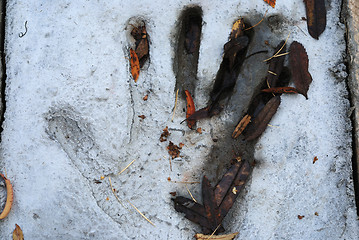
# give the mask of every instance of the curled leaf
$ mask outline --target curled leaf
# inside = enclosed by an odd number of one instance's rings
[[[321,33],[325,30],[326,26],[326,14],[325,1],[323,0],[304,0],[305,6],[306,6],[307,24],[309,34],[314,38],[318,40]]]
[[[0,175],[3,179],[5,182],[7,193],[7,197],[4,209],[0,213],[0,219],[4,219],[9,213],[11,209],[13,201],[13,189],[11,184],[9,180],[2,174],[0,174]]]
[[[135,82],[137,82],[139,76],[140,68],[139,60],[137,55],[135,51],[131,48],[130,49],[130,63],[131,73]]]
[[[309,63],[308,56],[304,47],[301,43],[295,41],[291,44],[290,49],[290,53],[289,60],[291,68],[291,72],[293,81],[298,92],[299,93],[303,95],[308,99],[307,93],[309,89],[309,85],[310,85],[312,81],[312,77],[308,70],[308,65]]]
[[[234,139],[238,137],[239,137],[239,136],[244,130],[250,122],[251,120],[251,116],[247,114],[246,114],[238,124],[232,134],[232,138],[234,138]]]
[[[271,87],[273,88],[263,89],[260,91],[267,93],[274,93],[278,94],[287,93],[298,93],[298,90],[296,88],[290,87]]]
[[[187,106],[186,119],[187,119],[192,115],[195,113],[195,107],[193,99],[191,95],[188,90],[185,90]],[[190,129],[192,129],[196,123],[196,120],[187,120],[187,124]]]
[[[276,96],[272,98],[271,98],[250,124],[248,126],[246,129],[245,135],[245,139],[248,141],[253,140],[260,136],[265,130],[268,124],[277,110],[279,106],[280,102],[280,96]]]

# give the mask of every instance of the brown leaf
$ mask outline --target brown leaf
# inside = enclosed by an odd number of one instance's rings
[[[243,36],[245,27],[244,20],[242,17],[241,19],[239,19],[233,24],[230,36],[230,39],[235,39],[241,36]]]
[[[272,88],[263,89],[260,91],[267,93],[274,93],[278,94],[287,93],[298,93],[298,90],[296,88],[290,87],[270,87]]]
[[[241,120],[236,127],[232,134],[232,138],[234,138],[234,139],[238,137],[239,137],[239,136],[244,130],[250,122],[251,120],[251,116],[247,114],[241,119]]]
[[[237,194],[244,186],[244,185],[248,178],[251,171],[251,167],[248,161],[244,161],[237,174],[230,188],[219,207],[217,222],[222,222],[224,218],[227,214],[234,203],[239,194]],[[236,188],[236,193],[231,189]]]
[[[326,26],[326,14],[325,1],[323,0],[304,0],[305,5],[306,7],[307,23],[308,31],[311,36],[316,39],[318,39],[322,32],[325,30]]]
[[[234,64],[238,54],[244,49],[248,46],[249,40],[250,39],[246,36],[242,36],[237,38],[232,39],[224,45],[224,58],[228,58],[229,60],[229,69],[233,69]]]
[[[187,106],[186,119],[187,119],[192,115],[195,113],[195,107],[194,102],[191,95],[188,90],[185,90]],[[190,129],[192,129],[196,123],[196,120],[187,120],[187,124]]]
[[[276,112],[279,106],[280,102],[280,96],[276,96],[272,98],[271,98],[264,107],[249,125],[247,126],[245,134],[245,139],[248,141],[255,139],[261,135],[265,130],[268,124],[273,116]]]
[[[308,98],[307,93],[309,89],[309,85],[310,85],[312,81],[312,77],[308,70],[308,65],[309,63],[308,56],[305,49],[301,43],[295,41],[291,44],[290,49],[290,53],[289,60],[291,68],[292,78],[298,92],[305,96],[307,100]]]
[[[20,227],[16,224],[15,225],[15,230],[13,232],[13,240],[24,240],[23,232],[22,231]]]
[[[131,34],[134,38],[136,40],[135,43],[136,46],[135,51],[138,57],[139,61],[140,68],[142,68],[149,56],[149,45],[148,36],[145,25],[138,27],[134,27],[131,32]]]
[[[204,209],[205,207],[206,216],[210,224],[212,232],[213,231],[214,231],[218,225],[219,223],[216,218],[218,215],[218,210],[217,205],[215,201],[215,195],[214,190],[206,176],[204,176],[202,182],[202,194]]]
[[[277,87],[278,79],[282,71],[285,58],[285,55],[277,57],[274,57],[269,60],[269,64],[268,73],[266,77],[266,80],[269,88],[273,87]],[[285,41],[281,41],[278,45],[274,51],[274,54],[279,55],[285,53],[286,51]]]
[[[271,6],[271,7],[275,8],[276,0],[263,0]]]
[[[210,116],[209,111],[209,107],[205,107],[205,108],[200,109],[195,112],[186,119],[187,121],[198,120],[206,118],[209,118]]]
[[[232,240],[240,233],[238,232],[229,234],[221,235],[209,235],[199,234],[195,234],[195,238],[198,240],[210,240],[208,239],[217,240]]]
[[[224,198],[230,189],[233,182],[242,164],[242,161],[236,161],[225,174],[215,188],[215,198],[217,206],[220,206]]]
[[[130,49],[130,63],[131,73],[135,82],[137,82],[139,76],[140,70],[140,65],[139,60],[135,51],[131,48]]]

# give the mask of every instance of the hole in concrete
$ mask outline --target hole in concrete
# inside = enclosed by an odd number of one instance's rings
[[[197,75],[199,52],[201,36],[202,22],[202,11],[200,7],[196,6],[197,7],[186,8],[182,13],[180,17],[180,22],[179,31],[177,37],[177,48],[175,51],[176,55],[173,66],[174,72],[176,76],[176,90],[180,88],[181,96],[185,98],[184,90],[188,90],[193,95],[196,86],[197,80]]]

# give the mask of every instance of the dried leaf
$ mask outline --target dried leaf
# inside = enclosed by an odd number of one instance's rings
[[[271,98],[264,107],[259,113],[257,117],[255,117],[253,121],[247,126],[245,134],[245,139],[248,141],[255,139],[261,135],[265,130],[268,124],[273,116],[276,112],[279,106],[280,102],[280,96],[276,96],[272,98]]]
[[[139,60],[135,51],[131,48],[130,49],[130,63],[131,73],[133,77],[135,82],[137,82],[139,76],[140,68]]]
[[[137,55],[139,60],[140,68],[142,68],[149,56],[149,45],[148,36],[145,25],[138,27],[134,27],[131,32],[131,34],[134,38],[136,40],[135,43],[136,46],[135,51]]]
[[[234,180],[229,189],[231,190],[235,187],[237,190],[237,192],[241,191],[241,190],[244,186],[244,185],[248,178],[251,171],[251,167],[248,161],[244,161],[237,174]],[[231,191],[228,191],[222,202],[219,207],[218,212],[218,216],[217,220],[218,222],[222,222],[224,218],[227,214],[234,203],[239,194],[235,194]]]
[[[209,107],[206,107],[198,110],[187,118],[186,119],[187,121],[191,121],[195,120],[196,121],[202,119],[211,117],[210,116],[209,111]]]
[[[186,119],[187,119],[192,115],[195,113],[195,107],[194,102],[191,95],[188,90],[185,90],[187,105]],[[196,123],[196,120],[187,120],[187,124],[190,129],[192,129]]]
[[[13,202],[13,188],[9,179],[8,179],[2,174],[0,174],[0,178],[1,176],[5,182],[7,192],[7,196],[6,201],[4,208],[0,214],[0,219],[4,219],[9,213],[11,209]]]
[[[229,59],[229,69],[233,69],[234,64],[235,66],[235,61],[237,57],[237,54],[241,53],[241,51],[247,47],[249,42],[249,38],[246,36],[242,36],[237,38],[232,39],[224,45],[224,59],[227,58]]]
[[[240,19],[239,19],[233,24],[230,36],[230,39],[235,39],[241,36],[243,36],[243,32],[245,28],[244,19],[242,18]]]
[[[263,89],[260,91],[267,93],[274,93],[278,94],[287,93],[298,93],[298,90],[296,88],[290,87],[270,87],[272,88]]]
[[[282,55],[278,57],[275,57],[269,60],[269,64],[268,73],[266,77],[266,80],[269,88],[273,87],[277,87],[278,79],[282,71],[285,58],[285,55]],[[274,52],[277,56],[286,52],[285,41],[281,41],[276,48]]]
[[[211,235],[213,236],[209,235],[199,234],[195,234],[195,238],[198,240],[210,240],[208,239],[215,240],[232,240],[240,233],[238,232],[229,234],[221,235]]]
[[[233,182],[242,164],[242,161],[238,162],[237,160],[236,163],[232,165],[228,171],[225,174],[215,188],[215,198],[217,206],[220,206],[224,198],[230,189]]]
[[[214,231],[218,225],[219,223],[216,218],[218,215],[218,210],[217,205],[215,199],[215,195],[214,190],[206,176],[204,176],[202,182],[202,196],[204,208],[205,208],[206,216],[210,224],[212,232],[213,231]]]
[[[13,240],[24,240],[24,238],[22,230],[17,224],[15,224],[15,228],[13,232]]]
[[[271,7],[275,8],[276,0],[263,0],[271,6]]]
[[[326,26],[326,14],[325,1],[323,0],[304,0],[305,6],[306,6],[307,24],[309,34],[314,38],[318,40],[321,33],[325,30]]]
[[[251,116],[247,114],[241,119],[241,120],[236,127],[232,134],[232,138],[234,138],[234,139],[238,137],[239,137],[239,136],[244,130],[250,122],[251,120]]]
[[[290,53],[289,60],[291,68],[292,78],[296,88],[300,94],[304,95],[308,100],[307,92],[312,81],[312,77],[309,72],[308,69],[309,59],[308,61],[308,56],[305,49],[301,43],[295,41],[291,44],[290,49]]]

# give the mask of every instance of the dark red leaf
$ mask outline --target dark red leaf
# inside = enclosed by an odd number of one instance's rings
[[[304,0],[304,1],[306,8],[307,21],[308,31],[311,36],[316,39],[318,39],[322,32],[325,30],[326,26],[326,14],[325,1],[323,0]]]
[[[298,91],[298,93],[302,94],[308,99],[307,93],[309,89],[309,85],[310,85],[312,81],[312,77],[308,70],[308,65],[309,63],[308,56],[305,49],[303,45],[298,42],[295,41],[291,44],[290,49],[290,54],[289,59],[291,68],[292,78],[296,88]]]
[[[242,164],[242,161],[238,162],[237,160],[236,163],[231,166],[231,167],[225,174],[215,188],[215,198],[217,206],[220,206],[224,198],[230,189],[231,186]]]
[[[254,119],[247,127],[245,131],[245,139],[248,141],[255,139],[261,135],[265,130],[268,124],[273,116],[276,112],[279,106],[280,102],[280,96],[276,96],[272,98],[271,98],[264,107]]]
[[[203,203],[208,221],[210,222],[211,229],[214,230],[218,225],[217,219],[216,218],[218,214],[218,209],[215,200],[214,190],[206,176],[204,176],[202,182],[202,193]]]
[[[248,178],[251,171],[251,167],[248,161],[244,161],[238,173],[224,199],[219,207],[218,214],[218,221],[221,222],[227,214],[230,209],[233,205],[240,192],[244,186],[244,185]]]

